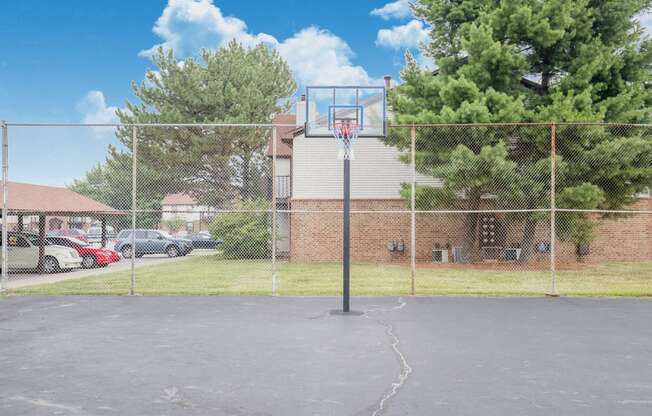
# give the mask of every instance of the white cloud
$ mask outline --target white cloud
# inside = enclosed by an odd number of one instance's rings
[[[96,90],[91,90],[77,104],[77,111],[82,114],[82,123],[87,124],[109,124],[120,123],[116,113],[118,107],[114,106],[107,106],[104,94],[100,91]],[[95,127],[91,129],[96,137],[103,138],[111,136],[115,130],[113,127]]]
[[[224,46],[234,39],[248,46],[252,46],[261,42],[273,45],[277,43],[276,39],[272,36],[264,33],[253,35],[247,32],[247,26],[245,22],[237,18],[223,15],[221,9],[214,5],[212,0],[170,0],[161,15],[156,21],[153,32],[162,38],[165,42],[155,45],[149,49],[140,51],[139,56],[150,56],[160,47],[167,49],[171,48],[178,54],[182,56],[191,54],[208,47],[212,48]]]
[[[404,25],[395,26],[390,29],[380,29],[377,34],[376,44],[394,49],[409,48],[416,48],[423,42],[427,42],[429,38],[427,29],[422,21],[414,19]]]
[[[365,85],[378,84],[379,80],[372,79],[363,67],[351,63],[354,53],[345,41],[329,32],[315,27],[309,27],[288,38],[277,46],[279,52],[292,68],[295,76],[301,85],[311,84],[316,85]]]
[[[261,43],[277,49],[283,58],[287,60],[297,80],[301,85],[318,84],[354,84],[369,85],[380,81],[371,77],[362,66],[353,64],[354,53],[345,41],[332,33],[311,26],[303,29],[281,42],[269,34],[262,33],[254,34],[249,32],[245,22],[235,17],[225,17],[220,9],[210,0],[170,0],[152,30],[162,38],[163,42],[139,53],[140,56],[150,56],[160,45],[164,48],[173,48],[178,57],[191,56],[203,48],[215,49],[224,46],[234,39],[248,46],[252,46]]]
[[[380,29],[377,34],[376,45],[389,48],[395,50],[409,50],[422,68],[431,70],[436,67],[433,60],[422,53],[420,49],[420,44],[429,44],[429,30],[422,21],[414,19],[403,25],[394,26],[390,29]],[[396,66],[402,66],[404,62],[402,58],[396,57]]]
[[[408,0],[398,0],[393,2],[385,4],[383,7],[379,8],[373,9],[370,14],[376,16],[380,17],[384,20],[397,19],[403,19],[411,16],[411,12],[409,2]]]
[[[87,93],[87,95],[82,98],[77,105],[77,109],[83,116],[83,123],[92,124],[109,124],[118,122],[118,118],[116,114],[117,107],[113,106],[107,106],[103,91],[93,90]]]

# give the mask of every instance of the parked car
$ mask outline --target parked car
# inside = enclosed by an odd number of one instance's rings
[[[90,243],[97,243],[101,242],[102,234],[101,227],[93,226],[88,229],[87,234],[87,241]],[[117,235],[115,229],[111,226],[106,226],[106,239],[115,239]]]
[[[93,247],[88,243],[82,241],[71,237],[47,237],[47,241],[53,244],[67,247],[75,249],[82,259],[82,267],[85,268],[104,267],[111,263],[119,261],[121,257],[119,253],[113,250],[102,248]]]
[[[72,237],[88,243],[87,235],[83,230],[70,228],[72,229],[64,229],[52,230],[47,233],[48,237],[52,236],[53,237],[61,236]]]
[[[7,260],[9,269],[37,269],[39,258],[39,239],[38,235],[26,233],[9,232],[7,250],[8,256]],[[43,270],[47,273],[54,273],[63,270],[69,270],[81,267],[82,259],[76,250],[67,247],[51,244],[46,239],[44,247]],[[4,242],[0,241],[0,247]],[[2,253],[0,249],[0,260]]]
[[[189,235],[188,238],[191,242],[194,249],[216,249],[219,245],[223,244],[223,240],[219,239],[217,240],[212,238],[210,234],[203,232],[198,233]]]
[[[164,231],[149,229],[136,229],[135,236],[135,257],[141,257],[147,254],[165,254],[169,257],[185,256],[192,251],[193,247],[190,240],[182,238],[176,238]],[[132,252],[131,230],[123,230],[117,235],[114,249],[122,254],[123,258],[131,258]]]

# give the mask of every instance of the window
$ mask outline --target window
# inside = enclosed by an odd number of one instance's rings
[[[124,239],[128,237],[131,233],[130,230],[123,230],[121,231],[120,231],[116,237],[116,238],[120,239]]]
[[[35,246],[39,246],[40,239],[38,235],[30,234],[29,234],[25,236],[31,243],[31,244]],[[50,245],[50,242],[49,244],[46,238],[43,245]],[[25,242],[28,245],[24,246],[20,246],[23,247],[29,247],[29,243]],[[18,237],[21,238],[23,237]]]
[[[30,247],[29,243],[28,243],[23,237],[15,235],[9,235],[8,237],[9,247]]]
[[[649,186],[647,189],[642,192],[638,193],[636,196],[640,198],[648,198],[652,197],[652,190]]]
[[[158,232],[154,231],[148,231],[147,234],[147,238],[150,239],[159,239],[160,234]],[[137,234],[138,236],[138,231]]]
[[[147,232],[144,230],[136,230],[135,237],[137,239],[146,239],[147,237]]]
[[[163,236],[164,238],[169,239],[173,239],[173,237],[168,233],[164,231],[159,231],[159,234]]]
[[[84,247],[90,245],[85,242],[81,240],[71,237],[67,239],[62,239],[65,243],[61,245],[64,245],[70,247],[80,246]]]
[[[52,237],[48,238],[48,241],[53,244],[63,246],[70,246],[70,242],[68,240],[60,238],[55,238]]]

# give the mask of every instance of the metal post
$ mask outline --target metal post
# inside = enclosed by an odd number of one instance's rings
[[[556,282],[556,255],[555,251],[556,243],[556,125],[554,122],[551,126],[551,150],[550,193],[550,259],[551,287],[549,296],[559,296],[557,291]]]
[[[129,294],[134,296],[136,281],[135,268],[136,246],[136,241],[135,237],[136,229],[136,214],[137,204],[136,200],[137,184],[137,127],[132,127],[132,215],[131,222],[132,226],[131,239],[131,278]]]
[[[101,220],[101,248],[105,248],[107,244],[107,236],[106,221],[106,217],[102,217]]]
[[[411,191],[411,270],[411,295],[414,296],[416,291],[415,289],[416,271],[416,195],[415,197],[416,189],[416,158],[415,154],[416,150],[416,129],[413,123],[411,130],[411,168],[412,172]]]
[[[0,279],[0,291],[6,290],[6,286],[8,271],[8,238],[7,234],[8,222],[8,128],[6,122],[2,120],[2,187],[3,191],[2,200],[2,228],[1,232],[2,236],[2,251],[1,255],[2,259],[2,267]]]
[[[345,149],[344,165],[343,202],[343,312],[348,313],[350,310],[350,226],[350,161],[348,155],[347,149]],[[349,147],[349,142],[345,144]]]
[[[277,295],[277,276],[276,261],[277,239],[277,179],[276,174],[277,152],[277,135],[276,128],[272,127],[272,132],[272,294],[273,296]]]
[[[39,236],[38,243],[38,257],[37,270],[39,274],[43,274],[45,272],[44,263],[45,254],[46,222],[46,215],[40,215],[39,218],[38,227],[39,231],[38,236]]]

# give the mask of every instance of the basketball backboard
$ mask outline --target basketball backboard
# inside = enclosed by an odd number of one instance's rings
[[[306,90],[306,118],[305,137],[333,137],[333,129],[336,124],[344,122],[356,125],[359,130],[358,137],[384,137],[386,133],[386,100],[385,87],[367,86],[308,86]]]

